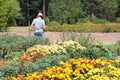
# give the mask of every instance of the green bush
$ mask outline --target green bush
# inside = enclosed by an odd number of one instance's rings
[[[59,26],[61,24],[55,21],[52,21],[48,23],[48,26]]]
[[[118,23],[120,23],[120,17],[118,18],[117,18],[115,22]]]
[[[78,34],[74,32],[64,32],[60,35],[62,36],[61,40],[63,41],[67,41],[72,40],[77,42],[83,46],[85,47],[89,47],[93,45],[95,41],[96,40],[92,37],[91,36],[90,34],[86,35],[83,33]]]
[[[88,16],[90,22],[94,22],[96,20],[96,16],[92,13],[93,14],[89,15]]]
[[[77,24],[81,23],[85,23],[89,22],[89,18],[79,18]]]
[[[61,38],[62,42],[72,40],[72,41],[76,41],[78,35],[76,33],[72,32],[64,32],[61,34]]]
[[[116,45],[117,51],[117,55],[120,55],[120,41],[119,41],[114,45]]]
[[[46,69],[56,65],[59,65],[60,60],[61,61],[65,61],[69,59],[69,57],[64,55],[58,55],[60,56],[56,55],[52,55],[54,56],[50,56],[46,58],[38,59],[34,62],[27,62],[23,64],[23,68],[25,70],[22,72],[21,73],[25,75],[28,73],[32,73],[38,71],[44,71]]]
[[[104,33],[113,32],[118,32],[116,31],[118,30],[113,27],[107,27],[101,30],[103,31],[100,32],[106,32]]]
[[[41,39],[35,36],[28,36],[24,37],[26,36],[22,36],[14,35],[7,34],[3,35],[0,35],[0,54],[2,58],[6,55],[9,55],[10,53],[17,52],[21,52],[26,51],[27,48],[37,44],[49,44],[50,43],[48,39]]]
[[[4,66],[0,66],[0,78],[5,78],[9,76],[9,77],[13,76],[17,76],[18,74],[22,74],[27,75],[28,73],[32,73],[38,71],[44,71],[46,69],[56,65],[56,66],[59,65],[60,60],[61,61],[65,61],[69,59],[69,56],[63,55],[58,55],[60,56],[56,55],[52,55],[54,56],[50,56],[45,58],[40,59],[36,59],[36,61],[32,62],[28,61],[30,62],[23,62],[17,61],[13,60],[15,61],[11,61],[7,64],[2,65]]]
[[[92,23],[99,24],[104,24],[109,22],[104,19],[97,19]]]
[[[90,34],[86,35],[82,33],[80,35],[79,33],[78,39],[78,43],[87,48],[90,47],[94,44],[96,44],[93,42],[97,42],[95,40],[95,38],[91,37],[91,35]]]
[[[11,61],[6,64],[0,67],[0,74],[1,72],[0,77],[14,76],[17,76],[20,72],[21,67],[21,63],[16,61]]]

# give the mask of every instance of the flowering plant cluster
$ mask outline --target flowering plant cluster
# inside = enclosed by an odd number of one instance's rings
[[[58,44],[66,48],[69,47],[73,48],[73,50],[82,50],[87,48],[85,47],[84,47],[80,44],[74,41],[71,40],[69,41],[58,43]]]
[[[68,42],[63,42],[58,44],[44,45],[36,45],[32,47],[28,48],[25,54],[30,54],[31,55],[37,53],[44,55],[53,54],[60,54],[65,53],[63,54],[67,53],[66,49],[67,47],[71,47],[73,51],[74,50],[82,50],[86,48],[82,46],[78,43],[73,41],[66,41]]]
[[[53,67],[46,70],[42,72],[36,72],[32,74],[28,74],[25,78],[23,75],[19,75],[17,78],[13,77],[13,80],[104,80],[102,79],[107,80],[120,80],[120,65],[119,67],[114,65],[115,64],[120,64],[120,60],[100,60],[102,59],[91,60],[83,58],[78,58],[80,59],[69,59],[69,60],[65,62],[61,61],[60,64],[60,66],[53,66]]]

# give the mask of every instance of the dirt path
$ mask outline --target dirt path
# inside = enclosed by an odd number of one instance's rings
[[[86,34],[90,34],[91,36],[97,40],[100,40],[103,44],[110,43],[108,44],[113,44],[117,42],[118,41],[120,41],[120,33],[83,33]],[[53,42],[60,41],[62,33],[58,32],[53,32],[55,33],[51,32],[45,32],[45,35],[44,33],[45,38],[49,38],[49,40]]]
[[[94,38],[97,40],[100,40],[103,44],[110,43],[108,44],[113,44],[117,42],[118,41],[120,41],[120,32],[118,33],[83,33],[85,34],[89,34]],[[62,33],[63,32],[45,32],[44,35],[44,37],[49,39],[52,43],[54,43],[61,40],[62,36],[61,37]],[[9,32],[9,33],[21,35],[26,36],[31,35],[29,36],[33,35],[33,32],[29,33],[30,32]]]

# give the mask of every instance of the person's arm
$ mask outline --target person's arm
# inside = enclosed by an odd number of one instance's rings
[[[34,27],[34,25],[35,19],[34,19],[31,24],[31,25],[29,26]]]
[[[46,28],[45,23],[45,21],[43,21],[43,29],[45,29]]]

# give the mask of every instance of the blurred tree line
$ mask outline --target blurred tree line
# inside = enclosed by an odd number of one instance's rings
[[[113,22],[118,18],[120,17],[120,0],[8,0],[0,0],[0,7],[1,5],[0,12],[0,27],[7,24],[12,25],[26,26],[30,25],[31,21],[36,17],[38,12],[43,12],[45,15],[45,19],[47,22],[54,21],[55,21],[61,24],[65,23],[70,24],[75,24],[81,18],[85,18],[93,16],[97,18],[106,20],[112,22]]]

